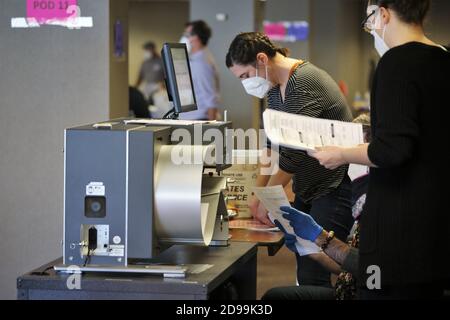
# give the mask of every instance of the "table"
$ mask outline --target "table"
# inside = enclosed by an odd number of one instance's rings
[[[56,273],[52,268],[43,275],[38,274],[54,265],[62,263],[62,259],[56,260],[26,274],[17,279],[17,295],[19,300],[46,300],[55,299],[59,300],[116,299],[148,299],[155,300],[159,299],[182,300],[230,299],[251,300],[256,300],[256,294],[257,247],[253,243],[233,242],[227,247],[209,247],[182,245],[176,245],[163,252],[154,262],[164,264],[209,264],[214,266],[199,274],[188,274],[184,279],[166,279],[161,276],[120,274],[92,273],[86,273],[81,276],[81,289],[69,290],[66,282],[71,275]]]
[[[269,256],[275,256],[284,244],[284,234],[281,232],[272,232],[256,231],[241,229],[230,229],[231,242],[238,242],[256,243],[260,247],[267,247],[268,252]]]

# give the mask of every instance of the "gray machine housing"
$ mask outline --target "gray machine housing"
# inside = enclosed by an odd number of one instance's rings
[[[233,144],[234,138],[232,131],[232,122],[227,121],[223,122],[212,121],[210,122],[206,121],[201,123],[191,125],[177,124],[177,121],[172,121],[170,126],[163,124],[146,124],[147,126],[156,127],[169,127],[170,131],[170,135],[169,139],[171,144],[198,145],[210,145],[211,143],[215,144],[216,150],[216,160],[214,165],[207,166],[214,169],[219,173],[231,167],[232,165]],[[179,130],[185,130],[190,139],[183,141],[176,139],[175,134]],[[117,121],[127,123],[128,121],[132,121],[138,124],[142,119],[120,118],[112,121],[116,122]],[[215,135],[219,136],[222,141],[215,141]],[[148,123],[143,119],[142,124]]]
[[[155,166],[161,146],[171,144],[171,137],[174,127],[133,124],[125,124],[124,119],[97,124],[93,124],[67,129],[65,133],[64,159],[65,163],[64,202],[64,226],[63,259],[64,266],[84,266],[87,270],[97,266],[100,271],[112,271],[104,266],[117,267],[127,267],[130,262],[152,259],[159,253],[160,245],[156,237],[154,215],[154,183]],[[225,203],[222,196],[217,211],[215,230],[212,245],[227,245],[229,236],[227,212]],[[230,166],[225,158],[227,152],[224,146],[223,158],[215,168],[219,172]],[[221,123],[218,130],[224,131],[231,125]],[[202,144],[210,144],[212,141],[201,141]],[[189,130],[193,130],[192,126],[183,126]]]
[[[89,239],[87,234],[91,226],[106,226],[96,232],[102,233],[106,241],[98,241],[98,246],[103,245],[110,254],[101,255],[102,248],[98,247],[95,255],[91,257],[91,262],[100,265],[127,265],[128,258],[149,258],[153,256],[155,245],[154,232],[150,231],[153,226],[153,189],[154,161],[160,146],[169,143],[169,129],[118,124],[108,130],[95,128],[91,125],[66,130],[65,135],[64,248],[64,264],[79,265],[85,264],[87,255],[86,243]],[[89,205],[103,206],[97,214],[89,214]]]

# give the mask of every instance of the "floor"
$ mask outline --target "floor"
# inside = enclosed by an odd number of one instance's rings
[[[259,247],[258,252],[257,279],[257,298],[260,299],[266,291],[274,287],[283,286],[291,286],[296,285],[296,266],[295,255],[284,246],[274,257],[268,257],[267,248]]]

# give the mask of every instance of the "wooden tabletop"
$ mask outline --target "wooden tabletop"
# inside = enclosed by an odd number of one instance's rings
[[[230,229],[231,241],[236,242],[248,242],[257,243],[257,245],[263,247],[267,247],[269,256],[274,256],[281,248],[284,244],[284,234],[281,232],[276,232],[256,231],[241,229]]]

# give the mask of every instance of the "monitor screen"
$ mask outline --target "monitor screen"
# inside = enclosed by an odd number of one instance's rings
[[[176,113],[182,113],[197,110],[197,107],[190,66],[186,45],[184,44],[165,44],[163,47],[162,54],[166,78],[167,88],[170,100],[173,102]]]

